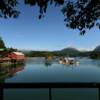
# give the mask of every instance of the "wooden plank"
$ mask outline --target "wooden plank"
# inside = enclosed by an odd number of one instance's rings
[[[50,87],[49,90],[49,100],[52,100],[52,91]]]
[[[100,83],[0,83],[0,87],[1,86],[5,88],[100,88]]]
[[[98,89],[98,100],[100,100],[100,86]]]
[[[3,100],[3,88],[0,88],[0,100]]]

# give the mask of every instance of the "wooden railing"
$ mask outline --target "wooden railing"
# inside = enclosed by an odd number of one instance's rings
[[[6,89],[10,89],[14,88],[12,89],[20,88],[18,89],[23,88],[27,89],[32,88],[38,88],[36,89],[41,88],[48,88],[49,90],[49,100],[52,100],[52,88],[98,88],[98,100],[100,100],[100,83],[0,83],[0,100],[3,100],[3,90]]]

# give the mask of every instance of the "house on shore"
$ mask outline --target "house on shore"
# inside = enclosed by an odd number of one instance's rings
[[[12,52],[8,54],[8,57],[12,60],[10,61],[17,62],[21,62],[25,60],[25,55],[21,52]]]

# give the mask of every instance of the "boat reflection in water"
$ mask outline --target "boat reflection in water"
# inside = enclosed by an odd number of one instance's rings
[[[52,62],[48,61],[45,61],[45,66],[48,67],[52,65]]]
[[[46,67],[48,67],[52,65],[53,59],[51,58],[45,58],[44,63]]]
[[[12,77],[18,72],[24,70],[24,68],[25,64],[13,64],[9,66],[0,66],[0,83],[4,83],[5,79]]]

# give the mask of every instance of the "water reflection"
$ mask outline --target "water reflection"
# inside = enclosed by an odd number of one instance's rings
[[[100,68],[100,59],[90,59],[88,58],[88,59],[84,59],[84,62],[83,59],[82,60],[81,62],[82,64],[87,64],[87,65],[90,65],[91,64],[92,66]],[[83,62],[83,63],[82,62]]]
[[[3,83],[7,77],[8,78],[12,77],[18,72],[24,70],[24,68],[25,64],[13,64],[9,66],[0,66],[0,83]]]
[[[21,83],[32,82],[100,82],[100,67],[96,66],[99,64],[100,64],[100,61],[94,60],[94,61],[90,59],[86,58],[82,58],[77,60],[80,62],[79,65],[74,64],[72,65],[67,65],[59,64],[57,61],[53,60],[48,61],[43,58],[28,58],[25,63],[25,65],[15,65],[7,67],[8,66],[0,67],[0,82],[11,83],[18,83],[23,82]],[[15,73],[18,72],[17,74]]]
[[[52,61],[46,60],[45,59],[44,63],[46,67],[48,67],[52,65]]]
[[[52,65],[52,63],[50,62],[45,62],[45,66],[48,67]]]

